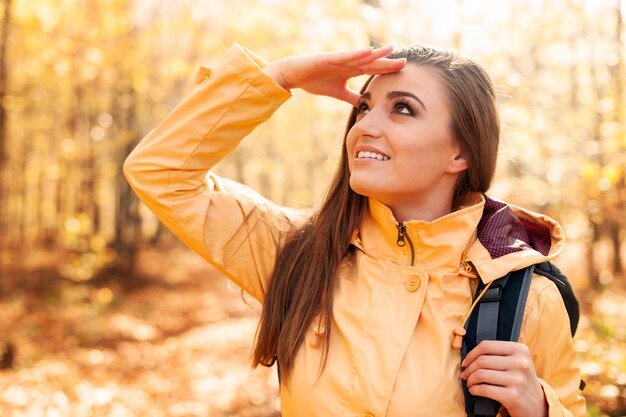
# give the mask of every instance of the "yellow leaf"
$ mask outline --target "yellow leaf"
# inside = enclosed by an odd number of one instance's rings
[[[610,165],[605,165],[602,169],[602,176],[610,181],[611,184],[614,185],[621,179],[622,175],[622,167],[612,164],[608,164]]]
[[[600,168],[598,164],[594,163],[586,162],[588,163],[583,163],[581,170],[581,177],[585,180],[593,180],[598,177],[600,172]]]

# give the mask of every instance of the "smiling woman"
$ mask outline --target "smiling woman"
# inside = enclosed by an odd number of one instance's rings
[[[252,364],[279,365],[282,416],[294,416],[463,416],[466,410],[462,385],[473,395],[491,398],[502,404],[501,414],[516,417],[568,415],[585,416],[585,401],[577,392],[580,378],[565,309],[555,284],[540,276],[533,278],[519,342],[492,341],[480,344],[467,355],[462,368],[458,344],[478,280],[489,283],[511,271],[555,258],[563,247],[563,231],[554,220],[486,197],[494,172],[500,130],[490,78],[477,63],[453,51],[419,45],[392,53],[392,47],[291,56],[269,64],[236,43],[217,66],[200,70],[197,87],[130,153],[123,170],[138,195],[173,232],[225,275],[264,304]],[[214,174],[211,169],[288,98],[293,87],[353,104],[339,165],[320,209],[311,216],[275,205],[248,188]],[[346,87],[348,79],[363,74],[372,75],[359,94]],[[491,229],[495,217],[498,233]]]

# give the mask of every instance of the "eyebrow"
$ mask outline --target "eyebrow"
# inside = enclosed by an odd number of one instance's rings
[[[427,110],[426,107],[422,101],[415,95],[409,92],[403,91],[392,91],[387,93],[387,99],[394,99],[400,97],[409,97],[417,101],[422,106],[425,111]],[[366,92],[362,94],[361,98],[365,100],[370,100],[371,98],[371,94],[370,92]]]

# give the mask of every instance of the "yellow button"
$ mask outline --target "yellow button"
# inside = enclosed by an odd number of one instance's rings
[[[420,281],[418,277],[413,276],[408,279],[405,284],[407,291],[412,292],[414,292],[418,290],[420,286]]]
[[[376,417],[371,413],[366,413],[362,416],[365,417]]]

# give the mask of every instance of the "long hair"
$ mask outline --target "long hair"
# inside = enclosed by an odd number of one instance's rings
[[[343,260],[354,249],[350,245],[350,240],[361,223],[368,208],[367,198],[354,192],[349,185],[350,175],[345,141],[348,133],[356,121],[357,110],[353,108],[347,125],[340,162],[319,211],[302,226],[293,231],[279,252],[264,301],[253,357],[253,366],[272,364],[276,358],[280,364],[279,373],[282,383],[286,383],[293,368],[296,356],[303,342],[307,329],[317,316],[326,330],[320,371],[327,361],[331,329],[334,291],[338,268]],[[496,163],[499,138],[499,122],[495,102],[495,93],[488,75],[477,63],[452,51],[421,45],[417,45],[394,52],[389,58],[406,58],[409,65],[418,65],[433,68],[443,82],[451,112],[450,129],[464,151],[469,167],[460,177],[455,190],[455,199],[468,192],[486,192],[492,181]],[[373,77],[361,89],[362,94]]]

